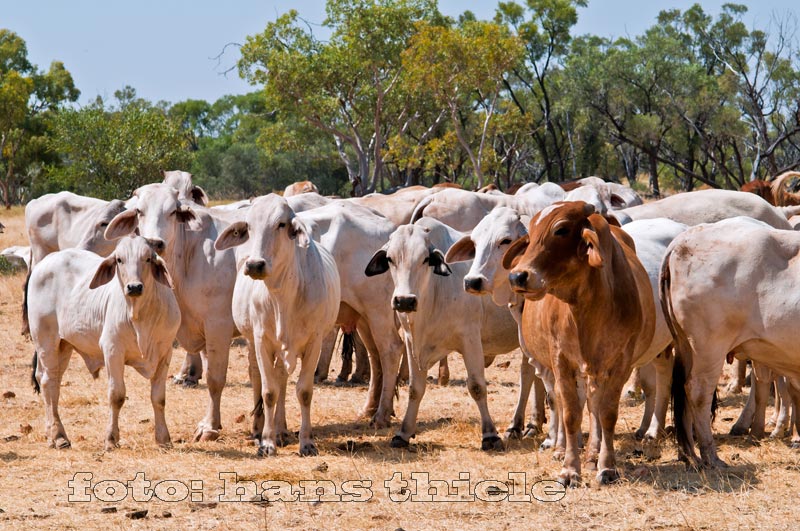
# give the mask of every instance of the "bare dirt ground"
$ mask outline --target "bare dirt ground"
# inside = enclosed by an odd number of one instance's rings
[[[223,405],[223,438],[210,444],[190,441],[196,423],[204,414],[207,394],[202,380],[198,389],[167,388],[167,417],[174,444],[171,450],[156,447],[147,382],[134,371],[125,371],[128,399],[121,413],[121,449],[103,453],[103,441],[108,416],[106,374],[93,381],[79,356],[74,356],[62,387],[60,412],[74,447],[60,451],[46,448],[42,401],[29,386],[31,343],[19,334],[22,273],[0,278],[0,529],[408,529],[637,529],[715,529],[794,528],[798,515],[796,501],[800,492],[800,459],[786,439],[759,441],[725,435],[744,404],[745,395],[723,396],[715,427],[721,457],[732,466],[725,471],[693,472],[677,461],[674,443],[669,439],[657,447],[644,447],[631,436],[639,423],[643,405],[638,401],[623,399],[615,442],[622,479],[616,486],[598,487],[587,472],[588,485],[565,493],[558,501],[544,502],[546,483],[533,483],[554,478],[561,467],[549,451],[538,452],[540,438],[512,441],[504,454],[481,453],[478,411],[465,389],[463,363],[451,354],[452,381],[446,388],[430,384],[420,411],[419,432],[410,451],[389,448],[392,430],[372,430],[357,416],[366,392],[365,386],[316,386],[312,410],[315,439],[320,450],[319,457],[300,458],[296,441],[273,458],[257,458],[255,446],[248,439],[251,403],[244,347],[233,347]],[[499,357],[486,373],[490,384],[489,406],[500,431],[509,423],[514,404],[520,355]],[[299,492],[304,481],[329,481],[322,501],[277,501],[267,504],[248,503],[254,487],[289,485]],[[412,472],[427,473],[430,480],[469,481],[452,485],[455,501],[396,501],[411,495]],[[0,212],[8,231],[0,236],[0,247],[25,243],[21,209]],[[241,483],[242,502],[219,500],[234,472]],[[130,492],[111,481],[132,482],[139,473],[157,493],[149,500],[133,482]],[[504,483],[519,497],[535,493],[528,501],[480,501],[473,498],[507,498],[500,483],[479,483],[485,479]],[[292,390],[286,403],[290,430],[299,427],[299,410]],[[334,501],[336,496],[354,492],[363,501]],[[177,372],[184,354],[176,348],[171,373]],[[403,413],[408,393],[402,388],[396,412]],[[428,484],[417,475],[417,496],[426,493]],[[70,501],[70,496],[88,493],[89,501]],[[145,517],[131,520],[128,513],[147,510]],[[406,492],[398,481],[386,483],[391,478],[409,480]],[[160,501],[184,495],[191,492],[185,501]],[[120,501],[101,501],[116,496],[126,496]]]

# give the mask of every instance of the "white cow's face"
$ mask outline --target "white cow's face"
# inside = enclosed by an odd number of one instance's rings
[[[178,197],[178,192],[170,186],[161,183],[146,185],[133,192],[137,199],[135,208],[121,213],[112,220],[105,232],[105,238],[111,240],[136,232],[144,238],[158,254],[162,254],[169,243],[174,241],[181,224],[188,223],[192,224],[190,229],[196,228],[192,222],[197,222],[197,216],[190,208],[182,204]]]
[[[79,243],[78,248],[91,251],[102,256],[106,256],[112,252],[115,247],[115,243],[106,239],[104,234],[108,226],[114,217],[125,210],[125,204],[119,200],[112,200],[107,206],[98,213],[92,221],[92,224]]]
[[[429,293],[433,274],[449,276],[452,272],[445,262],[443,253],[434,247],[430,241],[430,229],[417,225],[405,225],[397,229],[384,247],[375,253],[365,271],[368,277],[390,271],[395,287],[392,299],[393,310],[404,313],[417,311],[419,299]]]
[[[464,280],[464,290],[475,295],[491,294],[496,305],[505,305],[510,301],[511,290],[505,271],[501,268],[502,257],[512,242],[525,235],[527,231],[518,213],[511,208],[501,207],[492,211],[475,227],[470,235],[466,235],[449,249],[446,255],[446,262],[451,263],[473,260],[469,271]]]
[[[139,237],[127,238],[121,240],[113,253],[100,264],[90,284],[90,288],[94,289],[108,282],[116,276],[125,295],[130,298],[137,298],[142,296],[146,289],[152,289],[151,284],[154,280],[172,288],[171,279],[163,261],[153,250],[143,238]]]
[[[215,243],[215,247],[220,250],[240,245],[249,241],[247,256],[239,261],[244,261],[244,273],[254,279],[267,281],[270,287],[279,288],[285,267],[292,261],[296,247],[309,247],[310,239],[308,228],[297,217],[284,198],[275,194],[271,194],[255,199],[247,213],[245,221],[235,223],[220,234]]]

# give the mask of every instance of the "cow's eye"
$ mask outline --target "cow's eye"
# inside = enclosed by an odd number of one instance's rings
[[[511,243],[511,239],[507,238],[506,238],[501,241],[500,240],[499,246],[507,245]]]
[[[121,258],[117,258],[116,260],[117,264],[122,264],[122,260]]]
[[[278,225],[278,229],[284,228],[286,225],[286,223],[282,222],[281,221]]]
[[[393,264],[394,263],[392,259],[391,258],[387,256],[386,259],[389,264]]]
[[[554,232],[555,235],[563,237],[568,235],[570,231],[569,227],[561,227]]]
[[[151,258],[149,256],[146,260],[147,263],[150,263],[151,262]]]
[[[108,226],[110,224],[107,222],[101,222],[99,226],[102,228],[104,228]]]

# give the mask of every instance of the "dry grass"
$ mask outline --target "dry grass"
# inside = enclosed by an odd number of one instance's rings
[[[74,528],[201,529],[476,529],[517,527],[540,529],[731,529],[780,528],[796,521],[794,501],[800,493],[800,460],[785,440],[756,442],[741,437],[717,436],[721,457],[733,466],[724,472],[690,473],[676,459],[674,444],[667,440],[660,449],[644,448],[631,437],[643,411],[640,403],[623,401],[616,442],[623,481],[602,489],[593,484],[570,492],[556,503],[528,502],[391,502],[383,483],[395,473],[428,472],[431,479],[458,480],[460,472],[469,472],[472,486],[482,479],[508,480],[508,472],[525,472],[528,483],[556,476],[560,467],[549,452],[537,452],[538,440],[513,441],[505,454],[482,454],[477,410],[464,387],[464,367],[454,359],[451,364],[453,382],[446,389],[431,384],[422,404],[419,433],[410,452],[388,447],[391,430],[374,431],[356,416],[365,394],[365,387],[317,386],[313,406],[314,433],[321,455],[300,459],[296,443],[280,450],[277,458],[257,459],[253,444],[247,440],[251,392],[247,385],[246,354],[242,347],[233,347],[223,406],[224,437],[215,443],[190,443],[195,423],[203,416],[206,402],[205,386],[196,389],[168,388],[167,417],[175,446],[168,451],[156,448],[146,381],[133,371],[127,371],[128,400],[121,414],[122,448],[109,454],[101,451],[107,417],[105,375],[94,381],[77,355],[64,378],[60,411],[74,448],[64,451],[48,450],[43,434],[43,406],[29,386],[30,342],[19,335],[22,275],[0,278],[0,392],[13,391],[15,398],[0,398],[0,529],[70,529]],[[131,481],[139,471],[154,483],[168,479],[183,481],[201,480],[204,502],[216,501],[223,486],[218,474],[232,471],[248,481],[285,480],[298,488],[301,480],[329,479],[338,485],[347,480],[372,480],[373,499],[365,503],[273,503],[267,506],[244,503],[221,503],[212,508],[189,502],[134,501],[70,503],[68,481],[78,472],[91,472],[93,483],[103,480]],[[518,355],[508,368],[489,367],[489,405],[500,430],[507,425],[515,402]],[[715,432],[726,434],[745,399],[741,396],[724,397]],[[24,243],[20,212],[1,216],[8,232],[0,237],[0,246]],[[287,408],[290,429],[297,429],[300,415],[291,392]],[[147,518],[130,521],[124,513],[147,508]],[[408,393],[402,389],[396,411],[403,412]],[[183,353],[176,350],[171,371],[178,371]],[[106,506],[116,506],[117,513],[100,512]]]

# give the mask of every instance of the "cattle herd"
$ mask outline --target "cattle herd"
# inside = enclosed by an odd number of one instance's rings
[[[792,229],[800,210],[786,184],[800,175],[791,171],[752,193],[709,189],[679,194],[645,204],[631,188],[592,177],[565,184],[527,184],[511,194],[489,189],[472,192],[451,186],[413,187],[351,199],[323,197],[310,182],[293,184],[284,192],[215,207],[187,172],[171,171],[160,182],[140,187],[129,199],[109,202],[64,192],[33,199],[24,210],[30,248],[12,247],[1,253],[28,266],[23,299],[23,326],[33,342],[33,385],[44,397],[46,438],[52,448],[68,448],[71,444],[58,412],[61,379],[73,350],[79,353],[93,376],[106,366],[110,415],[104,446],[112,450],[119,442],[118,415],[125,401],[124,365],[129,365],[150,380],[156,443],[171,444],[165,417],[167,373],[175,339],[188,354],[177,380],[188,384],[205,377],[209,394],[206,413],[196,426],[195,441],[213,441],[221,435],[220,404],[233,337],[247,340],[254,409],[252,432],[260,456],[271,456],[290,441],[285,404],[288,377],[300,366],[295,390],[301,413],[299,455],[316,455],[311,410],[315,379],[325,378],[336,336],[341,330],[348,345],[363,344],[369,367],[369,385],[362,413],[377,428],[389,427],[398,382],[408,378],[408,405],[390,446],[404,448],[417,434],[417,418],[425,394],[428,370],[438,363],[444,379],[448,353],[459,352],[466,368],[467,388],[480,413],[482,450],[504,450],[507,438],[547,431],[542,447],[564,461],[559,481],[572,487],[581,481],[581,466],[596,472],[599,484],[617,480],[614,441],[620,398],[633,370],[647,397],[638,438],[664,438],[669,400],[674,400],[675,429],[680,456],[692,466],[721,467],[712,436],[712,404],[724,363],[753,364],[751,397],[734,430],[763,434],[771,382],[775,384],[779,414],[774,434],[782,436],[800,402],[800,361],[794,328],[800,319],[800,233]],[[484,370],[494,357],[522,351],[519,395],[512,422],[501,437],[489,408]],[[583,407],[589,411],[589,438],[581,441]],[[526,424],[526,406],[532,393],[532,414]],[[550,410],[549,426],[543,427],[546,403]]]

